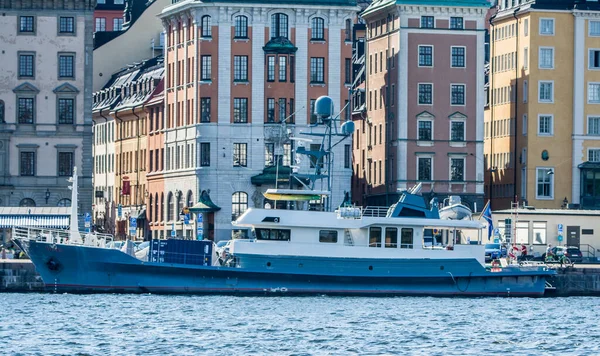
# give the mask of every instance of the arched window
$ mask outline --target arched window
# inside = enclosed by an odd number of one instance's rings
[[[33,199],[29,198],[25,198],[21,200],[19,204],[20,207],[35,207],[36,205],[35,201]]]
[[[160,217],[161,221],[165,221],[165,208],[164,193],[161,193],[160,204]]]
[[[70,207],[71,205],[71,200],[67,198],[62,198],[64,199],[59,200],[57,204],[58,207]]]
[[[352,27],[352,21],[349,19],[348,18],[345,22],[345,41],[351,41],[352,39],[352,35],[351,31]]]
[[[201,18],[201,37],[204,38],[210,38],[212,37],[211,16],[207,15],[206,15]]]
[[[5,121],[5,106],[4,101],[0,100],[0,123],[4,123]]]
[[[311,26],[311,30],[312,34],[311,39],[314,40],[324,40],[324,19],[319,17],[315,17],[312,19]]]
[[[194,204],[192,193],[192,191],[188,189],[186,203],[188,208],[193,206]]]
[[[248,197],[247,193],[243,192],[235,192],[232,196],[232,221],[234,221],[246,211],[248,207]]]
[[[173,195],[170,191],[168,194],[167,201],[167,207],[166,205],[167,210],[167,214],[166,221],[172,221],[173,219],[174,203],[173,199]]]
[[[153,207],[154,211],[154,217],[156,222],[158,222],[160,217],[159,212],[159,202],[158,193],[156,193],[155,196],[155,205],[152,207],[151,205],[151,210]]]
[[[288,38],[288,15],[281,13],[278,13],[271,15],[271,39],[279,37],[283,37]]]
[[[153,197],[150,193],[149,197],[148,206],[147,212],[148,210],[148,220],[151,222],[153,222],[153,208],[152,210],[153,204]]]
[[[234,38],[248,38],[248,20],[247,16],[239,15],[235,17],[235,27]]]

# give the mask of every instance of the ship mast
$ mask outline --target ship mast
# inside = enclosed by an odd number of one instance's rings
[[[79,231],[78,218],[78,182],[77,169],[75,166],[73,169],[73,175],[67,180],[73,184],[68,187],[72,190],[71,203],[70,226],[69,233],[70,237],[68,238],[70,243],[78,244],[82,243],[81,235]]]

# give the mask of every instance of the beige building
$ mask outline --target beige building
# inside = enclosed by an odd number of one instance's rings
[[[25,2],[17,1],[0,1],[0,11],[2,15],[0,23],[0,59],[2,66],[0,73],[0,206],[22,206],[31,207],[31,215],[36,213],[35,207],[71,206],[71,195],[67,180],[72,174],[74,165],[78,167],[79,179],[79,213],[91,212],[92,184],[92,139],[91,98],[92,68],[91,57],[94,1],[66,0],[59,3],[33,0],[27,1],[28,9],[23,9]]]

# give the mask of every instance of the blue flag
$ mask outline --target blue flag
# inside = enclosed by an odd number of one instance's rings
[[[488,224],[488,240],[490,240],[494,230],[493,222],[492,217],[492,213],[491,208],[489,202],[486,206],[486,207],[482,213],[482,217],[485,219]]]

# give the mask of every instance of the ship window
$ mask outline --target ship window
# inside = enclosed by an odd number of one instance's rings
[[[381,247],[381,239],[382,229],[379,227],[371,227],[370,229],[369,242],[369,247]]]
[[[386,228],[385,233],[385,247],[388,248],[397,248],[397,235],[398,233],[397,228]]]
[[[338,239],[338,232],[335,230],[320,230],[319,235],[319,242],[324,243],[337,243]]]
[[[413,229],[411,228],[404,228],[402,229],[401,230],[401,239],[400,248],[407,249],[412,249],[413,247]]]
[[[258,229],[257,227],[256,232],[256,240],[269,240],[290,241],[290,236],[291,230],[285,229]]]

